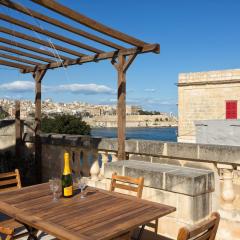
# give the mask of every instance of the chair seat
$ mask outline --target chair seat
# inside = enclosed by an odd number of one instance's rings
[[[16,230],[14,229],[22,228],[23,226],[22,224],[18,222],[13,219],[7,219],[9,220],[0,221],[0,229],[3,228],[7,229],[11,229]]]

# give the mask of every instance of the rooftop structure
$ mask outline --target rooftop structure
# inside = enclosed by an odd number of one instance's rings
[[[112,65],[116,68],[118,75],[118,84],[117,88],[118,104],[117,110],[118,114],[118,159],[125,159],[125,139],[126,117],[126,73],[131,64],[139,54],[151,52],[156,53],[160,53],[160,48],[159,44],[150,44],[146,42],[104,25],[53,0],[29,0],[32,2],[74,21],[78,23],[80,27],[75,27],[50,16],[46,15],[10,0],[1,0],[0,4],[17,12],[23,14],[30,16],[56,27],[56,31],[50,31],[24,21],[9,16],[4,14],[0,14],[0,19],[11,24],[30,30],[33,34],[25,34],[17,31],[13,31],[5,26],[0,27],[0,31],[10,36],[7,38],[0,38],[0,41],[11,46],[17,46],[20,50],[10,47],[0,46],[0,49],[9,52],[14,53],[28,58],[20,58],[7,54],[1,54],[0,64],[20,69],[21,73],[31,73],[35,80],[35,117],[36,125],[35,129],[36,141],[36,157],[40,167],[41,161],[40,140],[39,135],[41,130],[40,126],[41,118],[41,84],[47,70],[75,65],[79,65],[90,62],[98,62],[102,60],[111,60]],[[86,44],[76,40],[66,37],[67,35],[61,35],[57,33],[59,28],[86,38],[95,44]],[[53,44],[33,36],[37,33],[50,37],[63,43],[69,44],[71,48],[66,47],[61,44]],[[85,26],[94,31],[102,34],[105,36],[111,37],[112,41],[81,29],[80,26]],[[37,44],[41,47],[44,46],[53,50],[54,52],[35,47],[31,43]],[[96,47],[96,43],[100,43],[103,48],[107,47],[111,49],[109,52]],[[26,44],[18,41],[18,39],[24,39]],[[25,51],[26,49],[33,52],[31,54]],[[76,47],[80,50],[75,50],[71,47]],[[82,50],[86,50],[88,54],[83,53]],[[118,44],[119,40],[122,44]],[[30,58],[35,60],[28,60]]]

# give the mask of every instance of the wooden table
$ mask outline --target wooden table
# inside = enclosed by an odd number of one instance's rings
[[[176,210],[174,207],[143,200],[130,196],[88,187],[85,199],[80,199],[79,193],[73,197],[68,199],[60,198],[58,202],[53,202],[48,183],[11,191],[0,194],[0,211],[6,214],[29,227],[29,231],[33,228],[41,230],[62,240],[105,240],[114,239],[122,235],[127,235],[134,229],[157,218],[164,216]]]

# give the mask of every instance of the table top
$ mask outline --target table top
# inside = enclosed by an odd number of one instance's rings
[[[130,231],[137,227],[175,211],[174,207],[139,199],[128,195],[88,187],[86,191],[86,198],[80,199],[79,193],[70,198],[60,198],[58,202],[53,202],[49,184],[45,183],[7,192],[0,193],[0,211],[21,222],[37,229],[45,232],[63,240],[96,240],[108,240]]]

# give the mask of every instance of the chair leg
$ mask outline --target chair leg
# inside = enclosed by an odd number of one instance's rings
[[[160,220],[156,219],[155,222],[155,232],[156,236],[158,232],[158,221]]]
[[[14,240],[13,235],[7,235],[5,239],[6,240],[13,240],[13,238]]]

